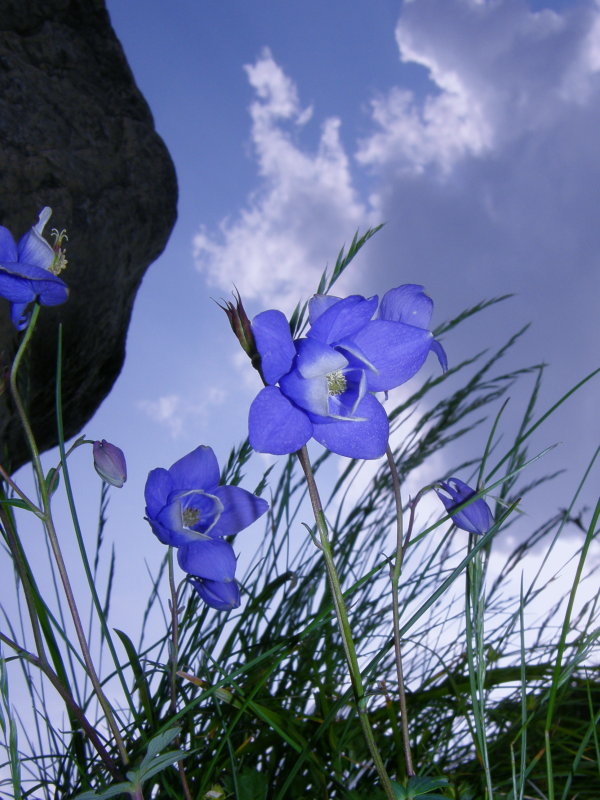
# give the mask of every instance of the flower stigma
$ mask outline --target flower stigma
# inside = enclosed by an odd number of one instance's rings
[[[58,229],[52,229],[51,234],[54,240],[52,247],[55,254],[54,259],[48,270],[54,275],[58,275],[66,268],[68,263],[63,245],[63,241],[68,241],[68,237],[65,229],[58,231]]]
[[[330,396],[337,396],[346,391],[347,385],[346,379],[341,370],[337,370],[326,375],[327,382],[328,394]]]
[[[200,511],[196,508],[187,508],[182,510],[182,523],[185,528],[192,529],[198,522],[200,518]]]

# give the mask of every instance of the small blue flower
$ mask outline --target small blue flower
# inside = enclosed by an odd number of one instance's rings
[[[392,389],[405,383],[420,369],[431,350],[435,352],[443,369],[448,369],[445,353],[428,328],[434,304],[419,285],[406,285],[386,292],[375,319],[378,301],[376,296],[368,299],[355,295],[342,299],[326,295],[315,295],[309,305],[310,328],[305,338],[292,340],[287,319],[277,310],[265,311],[254,318],[252,328],[266,386],[252,402],[249,414],[249,440],[255,451],[284,454],[298,450],[312,437],[335,453],[355,458],[378,458],[385,452],[389,433],[387,414],[373,393]]]
[[[158,468],[150,472],[145,486],[146,517],[154,532],[161,542],[178,548],[178,562],[183,570],[200,580],[195,587],[208,604],[219,609],[217,602],[230,602],[235,593],[232,586],[225,589],[212,584],[234,582],[236,559],[232,546],[223,538],[236,534],[251,524],[269,508],[266,501],[237,486],[219,485],[220,472],[213,450],[206,446],[200,446],[173,464],[169,470]]]
[[[0,295],[11,302],[11,319],[18,331],[27,327],[30,315],[26,311],[26,307],[36,299],[43,305],[51,306],[63,304],[68,298],[68,286],[56,275],[67,264],[59,246],[64,234],[58,234],[56,251],[42,236],[43,230],[52,213],[50,208],[46,207],[40,213],[38,223],[22,237],[17,245],[11,233],[6,227],[0,226]]]
[[[95,441],[93,444],[93,452],[94,466],[97,472],[104,481],[118,488],[122,487],[127,479],[127,471],[125,457],[121,449],[103,439],[102,441]]]
[[[494,524],[493,516],[486,502],[481,497],[475,500],[467,506],[458,511],[453,510],[467,501],[476,494],[476,491],[458,478],[450,478],[445,482],[439,482],[440,489],[446,494],[436,490],[436,492],[456,526],[470,533],[481,535],[485,534]]]

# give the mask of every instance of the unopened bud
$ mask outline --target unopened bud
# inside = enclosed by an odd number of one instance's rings
[[[218,304],[221,309],[226,313],[233,331],[244,350],[250,358],[256,370],[260,368],[260,356],[257,350],[252,328],[251,323],[245,311],[239,292],[236,290],[233,294],[235,300],[235,304],[230,301],[223,301],[224,305]]]
[[[94,466],[97,472],[104,481],[120,489],[127,479],[127,471],[125,457],[121,449],[103,439],[102,441],[95,441],[93,444],[93,450]]]

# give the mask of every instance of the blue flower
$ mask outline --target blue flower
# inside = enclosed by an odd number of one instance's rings
[[[445,353],[428,328],[434,304],[419,285],[405,285],[389,291],[384,296],[375,319],[378,301],[376,296],[368,299],[355,295],[342,299],[326,295],[315,295],[309,305],[310,328],[305,338],[292,340],[287,319],[277,310],[264,311],[253,319],[252,330],[261,359],[261,369],[266,386],[253,401],[249,414],[249,437],[251,446],[262,453],[285,454],[298,450],[312,437],[335,453],[355,458],[377,458],[385,453],[389,431],[387,414],[373,393],[392,389],[408,381],[420,369],[431,350],[435,352],[443,369],[448,369]]]
[[[485,534],[494,524],[493,516],[486,502],[481,497],[475,500],[467,506],[458,511],[453,510],[467,501],[476,494],[476,491],[458,478],[450,478],[445,482],[440,482],[439,486],[445,494],[437,490],[436,492],[456,526],[470,533],[481,535]]]
[[[95,441],[93,444],[93,454],[94,466],[97,472],[104,481],[118,488],[122,487],[127,479],[127,471],[125,457],[121,449],[103,439],[102,441]]]
[[[224,538],[238,533],[267,511],[268,505],[266,501],[237,486],[219,485],[220,472],[213,450],[206,446],[200,446],[173,464],[169,470],[158,468],[150,472],[145,486],[146,517],[154,532],[161,542],[178,548],[178,561],[182,569],[198,580],[194,586],[206,602],[216,608],[220,608],[220,603],[232,603],[238,590],[233,587],[219,587],[215,585],[234,582],[236,559],[232,546]]]
[[[0,295],[11,302],[11,319],[18,331],[27,327],[29,316],[24,309],[36,299],[43,305],[51,306],[63,304],[68,296],[68,287],[56,274],[67,264],[59,246],[64,234],[57,236],[57,251],[42,237],[43,230],[52,212],[47,206],[40,212],[38,223],[22,237],[17,245],[11,233],[6,227],[0,226]]]

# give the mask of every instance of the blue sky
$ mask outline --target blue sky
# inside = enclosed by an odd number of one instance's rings
[[[220,462],[246,434],[246,410],[259,385],[212,298],[228,297],[235,282],[253,314],[272,306],[286,309],[313,292],[322,270],[359,228],[386,222],[344,281],[343,290],[372,294],[402,283],[423,283],[435,302],[434,325],[487,297],[512,292],[516,297],[443,341],[452,363],[501,342],[527,321],[533,327],[505,368],[546,361],[550,365],[541,400],[543,409],[598,364],[598,299],[600,295],[600,160],[597,143],[600,115],[600,3],[589,0],[554,2],[515,0],[416,0],[412,2],[323,0],[107,0],[110,16],[136,79],[175,162],[179,183],[179,219],[165,252],[147,272],[135,302],[123,373],[85,432],[92,438],[106,438],[124,448],[130,477],[123,491],[112,491],[108,534],[117,547],[117,587],[132,607],[143,608],[148,586],[143,560],[155,565],[164,552],[143,520],[143,486],[149,469],[168,465],[201,443],[213,446]],[[572,468],[550,500],[565,506],[598,440],[597,385],[575,400],[535,444],[562,443],[544,462],[544,471]],[[92,526],[98,489],[88,453],[75,454],[82,505]],[[239,537],[237,549],[257,546],[261,525]],[[524,394],[517,394],[506,424],[512,426]],[[530,514],[554,511],[544,499]],[[437,367],[433,358],[413,386]]]

